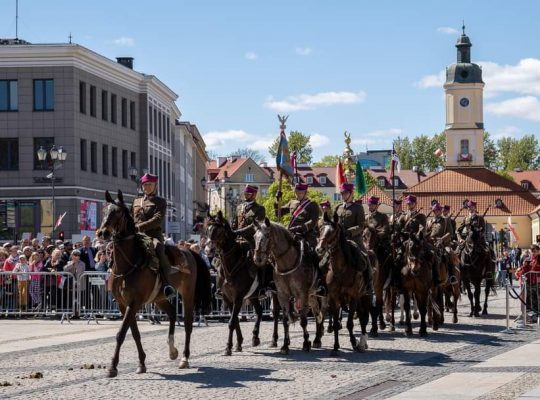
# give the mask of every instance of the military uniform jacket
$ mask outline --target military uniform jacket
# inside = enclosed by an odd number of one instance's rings
[[[252,225],[255,220],[264,220],[265,216],[265,208],[261,205],[254,201],[246,201],[237,206],[237,217],[232,225],[233,229],[241,229],[246,228]]]
[[[485,222],[484,217],[479,215],[475,213],[476,214],[469,214],[464,220],[462,226],[465,226],[470,229],[473,228],[476,230],[481,230],[485,231]]]
[[[335,213],[338,217],[338,220],[349,234],[351,235],[351,239],[358,244],[362,246],[362,236],[365,223],[365,216],[362,204],[360,203],[353,202],[349,203],[341,203],[336,208]]]
[[[406,211],[403,221],[404,223],[402,229],[409,233],[417,233],[421,227],[426,227],[426,216],[422,213],[417,210],[411,211]]]
[[[370,213],[367,219],[367,225],[371,228],[375,229],[379,238],[386,241],[390,236],[390,228],[388,216],[376,210],[376,211]]]
[[[454,234],[451,223],[448,218],[442,216],[431,218],[428,224],[426,230],[427,236],[431,238],[434,241],[446,235],[443,241],[443,246],[448,246],[450,243]]]
[[[132,211],[135,224],[139,231],[153,238],[163,241],[163,237],[162,224],[166,215],[167,204],[165,199],[157,196],[145,196],[134,199]]]
[[[291,214],[291,220],[288,227],[289,229],[295,227],[302,227],[302,235],[311,246],[316,247],[319,214],[320,210],[318,205],[308,199],[303,199],[309,202],[299,211],[296,210],[304,204],[297,200],[290,200],[285,206],[281,208],[282,212]]]

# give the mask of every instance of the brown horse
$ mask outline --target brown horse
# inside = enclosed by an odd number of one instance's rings
[[[109,205],[97,235],[107,240],[111,239],[113,244],[113,261],[111,277],[112,283],[112,292],[120,308],[123,318],[122,324],[116,336],[116,346],[113,358],[108,371],[108,377],[116,377],[118,372],[119,353],[128,329],[130,328],[137,347],[139,359],[138,373],[146,372],[145,360],[146,356],[142,347],[140,333],[138,329],[136,315],[144,304],[154,303],[169,316],[168,346],[170,359],[175,360],[178,356],[178,351],[174,345],[174,336],[176,317],[174,308],[161,293],[159,275],[149,267],[147,260],[152,257],[142,245],[142,239],[136,228],[128,208],[124,202],[122,192],[118,190],[118,198],[115,202],[107,190],[105,198]],[[170,283],[181,293],[184,313],[185,339],[183,355],[179,368],[189,368],[190,345],[194,310],[196,305],[205,311],[211,304],[211,285],[210,276],[207,266],[199,255],[187,250],[181,250],[173,246],[166,246],[166,252],[176,273],[169,275]]]
[[[289,330],[289,320],[295,320],[295,309],[300,315],[300,323],[303,330],[303,351],[310,351],[311,345],[307,328],[307,314],[310,307],[316,320],[316,336],[313,342],[313,348],[321,348],[321,338],[323,334],[324,303],[314,295],[318,272],[314,255],[309,254],[303,241],[297,241],[289,231],[281,225],[271,222],[267,218],[263,221],[255,221],[256,232],[254,236],[255,241],[254,262],[259,268],[265,267],[270,259],[274,269],[273,275],[277,290],[277,295],[280,306],[283,311],[284,343],[280,350],[281,354],[288,354],[290,341]]]
[[[391,248],[379,249],[380,244],[378,236],[375,229],[371,227],[365,227],[363,234],[363,241],[368,252],[373,270],[373,283],[376,300],[375,304],[371,309],[371,317],[372,327],[369,334],[373,336],[378,336],[377,320],[378,320],[380,329],[383,330],[387,327],[384,318],[384,307],[385,297],[390,297],[390,287],[389,282],[393,260]],[[377,253],[382,255],[380,260]]]
[[[258,290],[259,284],[255,267],[249,253],[249,244],[245,242],[240,242],[220,210],[216,216],[209,216],[206,222],[206,233],[207,239],[206,248],[208,252],[216,252],[221,262],[221,288],[225,304],[231,311],[229,322],[229,334],[224,355],[228,356],[232,355],[233,334],[236,330],[237,340],[236,351],[242,351],[243,336],[242,335],[238,316],[245,300],[249,301],[254,307],[257,317],[253,331],[252,344],[257,347],[260,343],[259,334],[263,311],[258,296]],[[277,330],[274,334],[277,342]]]
[[[441,312],[437,305],[433,303],[431,296],[432,280],[432,257],[427,253],[429,249],[421,233],[412,235],[403,243],[404,249],[404,265],[401,270],[402,280],[402,291],[404,298],[404,306],[406,317],[405,325],[406,325],[405,331],[408,337],[413,334],[411,323],[411,315],[410,311],[411,299],[411,293],[416,300],[420,314],[420,328],[419,332],[420,336],[427,336],[426,316],[427,312],[428,302],[434,306],[434,311],[438,314]],[[438,329],[439,317],[433,318],[433,330]]]
[[[466,239],[461,242],[459,246],[460,251],[461,271],[461,276],[470,301],[471,309],[469,316],[479,317],[480,310],[482,310],[482,315],[487,315],[488,301],[489,292],[493,286],[495,264],[490,253],[486,248],[484,238],[480,231],[472,228],[467,234]],[[483,310],[480,305],[481,283],[485,278],[485,298]],[[474,299],[471,287],[471,283],[474,287]]]
[[[340,349],[339,340],[339,311],[341,307],[348,307],[348,314],[347,327],[352,348],[358,352],[363,352],[368,349],[366,327],[369,320],[371,301],[362,273],[355,265],[362,262],[362,258],[359,253],[360,249],[353,243],[347,240],[342,225],[338,223],[336,213],[332,222],[325,213],[324,218],[319,227],[320,233],[316,250],[320,256],[328,251],[329,257],[329,270],[326,277],[328,289],[328,300],[330,311],[333,317],[334,346],[332,353],[335,354]],[[355,312],[358,316],[361,328],[360,342],[356,340],[353,332]],[[370,265],[362,265],[363,268],[370,268]]]

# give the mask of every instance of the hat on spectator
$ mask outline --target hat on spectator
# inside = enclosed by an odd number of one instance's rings
[[[143,175],[140,180],[141,184],[148,183],[146,182],[151,182],[155,183],[158,181],[158,177],[159,176],[148,173],[147,173]]]
[[[259,187],[247,184],[246,185],[244,189],[244,193],[249,193],[256,194],[258,192],[258,188]]]
[[[474,201],[470,200],[467,203],[467,207],[476,207],[477,205],[478,204]]]
[[[295,191],[302,192],[307,191],[308,189],[308,185],[306,184],[301,183],[297,183],[295,186]]]
[[[379,197],[374,196],[370,196],[368,200],[368,205],[379,205],[379,201],[380,201]]]
[[[438,203],[436,203],[432,205],[432,211],[440,211],[442,210],[442,206]]]
[[[346,192],[352,192],[354,189],[354,185],[351,183],[342,183],[340,187],[340,191],[341,193]]]
[[[320,203],[320,207],[323,209],[330,209],[331,205],[329,201],[327,200],[325,201]]]
[[[46,249],[47,253],[51,254],[56,248],[57,247],[53,245],[49,245]]]
[[[23,248],[23,252],[29,251],[33,251],[33,247],[31,246],[26,246]]]
[[[416,196],[412,195],[409,195],[405,197],[405,203],[408,204],[416,204],[417,200]]]

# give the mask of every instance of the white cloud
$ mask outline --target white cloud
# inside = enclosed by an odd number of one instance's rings
[[[437,32],[452,35],[457,35],[460,33],[459,30],[456,29],[451,27],[439,27],[438,29],[437,27]]]
[[[124,47],[132,47],[135,45],[135,41],[134,39],[130,37],[122,36],[122,37],[115,39],[110,42],[111,43],[117,46]]]
[[[423,77],[419,81],[415,83],[415,86],[422,88],[431,88],[433,87],[442,88],[446,78],[446,74],[445,71],[442,71],[437,74],[428,75]]]
[[[270,138],[259,139],[254,141],[253,143],[248,145],[248,147],[254,150],[258,150],[264,152],[266,152],[268,149],[274,142],[277,136],[276,137]]]
[[[253,136],[242,130],[226,130],[224,131],[211,131],[207,133],[203,136],[207,149],[212,150],[216,149],[225,145],[230,144],[230,141],[241,142],[246,142],[252,139]]]
[[[492,114],[499,116],[517,117],[539,122],[540,122],[540,101],[535,96],[523,96],[499,102],[487,104],[485,107],[486,111]]]
[[[399,135],[402,133],[402,129],[396,128],[391,128],[389,129],[385,129],[372,131],[367,133],[367,136],[372,137],[379,137],[383,138],[394,137]]]
[[[279,112],[288,112],[306,110],[311,110],[323,106],[327,106],[339,104],[351,104],[364,102],[367,96],[366,92],[360,91],[362,92],[324,92],[311,95],[302,94],[297,96],[290,96],[283,100],[273,100],[271,97],[264,105],[271,110]]]
[[[246,52],[244,56],[245,58],[246,59],[252,61],[256,60],[258,57],[258,55],[254,52]]]
[[[503,137],[510,137],[514,138],[518,136],[522,131],[521,129],[514,126],[505,126],[496,131],[497,132],[493,135],[493,139],[499,139]]]
[[[316,133],[311,135],[310,134],[310,138],[309,142],[313,148],[317,148],[324,147],[330,144],[330,139],[326,136]]]
[[[307,56],[311,54],[312,50],[311,48],[307,47],[303,48],[301,47],[297,47],[296,50],[296,54],[303,56]]]

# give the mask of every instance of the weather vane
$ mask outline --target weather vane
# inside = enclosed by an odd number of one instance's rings
[[[280,122],[280,127],[281,131],[285,131],[286,127],[286,125],[285,124],[289,116],[282,116],[278,115],[278,118]]]

